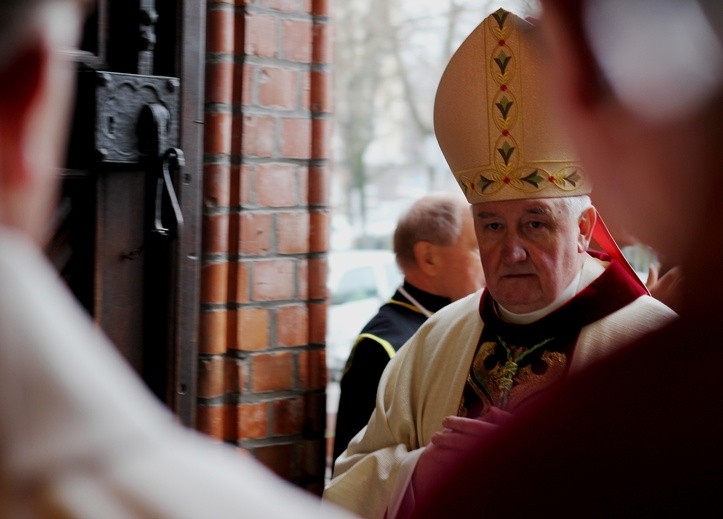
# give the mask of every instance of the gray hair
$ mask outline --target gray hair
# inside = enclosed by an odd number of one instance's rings
[[[469,204],[460,196],[447,193],[434,193],[423,197],[414,202],[410,208],[399,218],[393,237],[393,248],[400,268],[415,264],[414,245],[419,242],[424,241],[437,245],[449,245],[455,242],[462,232],[463,219],[464,211],[469,209]]]
[[[574,216],[575,218],[579,218],[583,213],[586,210],[590,207],[592,207],[591,199],[589,195],[580,195],[576,196],[562,197],[561,199],[570,215]]]

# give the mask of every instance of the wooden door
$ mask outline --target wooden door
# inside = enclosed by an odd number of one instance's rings
[[[152,390],[188,425],[194,425],[197,338],[202,144],[202,103],[204,3],[193,0],[98,0],[87,22],[78,63],[78,94],[66,165],[62,172],[62,194],[47,252],[76,296]]]

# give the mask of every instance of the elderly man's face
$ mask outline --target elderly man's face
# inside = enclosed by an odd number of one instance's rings
[[[517,313],[526,313],[540,309],[553,302],[570,283],[582,265],[586,242],[582,238],[577,216],[571,215],[564,201],[560,199],[530,199],[479,203],[474,205],[475,229],[488,289],[496,301],[508,310]]]

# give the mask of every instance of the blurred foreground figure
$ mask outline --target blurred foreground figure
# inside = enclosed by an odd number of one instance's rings
[[[251,458],[178,425],[171,414],[156,401],[74,300],[41,252],[40,244],[53,208],[57,170],[63,155],[76,68],[69,51],[75,47],[85,9],[80,0],[3,0],[0,6],[0,518],[58,517],[67,518],[157,518],[320,517],[318,500],[282,481]],[[329,516],[340,516],[328,509]]]
[[[596,365],[592,365],[525,408],[450,470],[439,474],[437,491],[418,508],[418,517],[510,516],[599,517],[698,517],[718,514],[723,476],[723,347],[723,282],[719,273],[723,247],[723,234],[717,225],[723,188],[723,45],[723,4],[718,0],[543,0],[541,25],[549,58],[548,72],[553,102],[593,180],[597,202],[616,223],[664,255],[684,272],[679,320],[636,341]]]
[[[627,341],[659,327],[676,317],[673,311],[650,296],[617,247],[591,204],[589,179],[557,125],[558,115],[549,109],[541,88],[547,73],[539,56],[540,44],[529,22],[502,8],[484,19],[455,52],[443,75],[436,95],[434,115],[436,136],[447,162],[472,208],[481,262],[485,273],[486,289],[450,304],[428,319],[389,363],[381,379],[375,410],[366,428],[351,440],[346,451],[337,459],[333,477],[323,497],[367,517],[407,515],[439,485],[446,467],[482,438],[495,432],[517,409],[586,366],[605,357]],[[482,516],[485,512],[474,490],[465,495],[464,507]],[[606,248],[606,254],[588,250],[593,238]],[[520,471],[518,485],[534,484]]]
[[[397,263],[404,276],[404,281],[391,298],[363,328],[353,347],[341,380],[341,391],[334,443],[334,460],[344,451],[352,437],[366,425],[374,408],[377,389],[383,370],[396,352],[431,315],[450,303],[482,288],[484,280],[470,207],[461,194],[435,193],[419,198],[399,219],[394,234],[394,250]]]

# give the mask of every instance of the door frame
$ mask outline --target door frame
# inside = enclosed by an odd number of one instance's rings
[[[173,346],[175,353],[169,406],[185,425],[196,427],[198,344],[201,252],[201,214],[203,183],[203,153],[206,2],[197,0],[180,0],[177,38],[180,60],[179,66],[181,83],[180,139],[186,162],[179,185],[179,197],[184,216],[184,231],[179,237],[176,258],[176,299],[173,318],[176,331]]]

